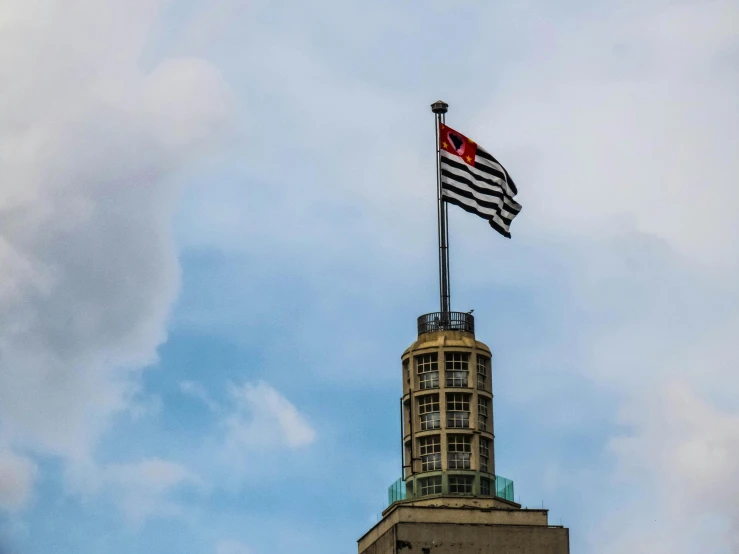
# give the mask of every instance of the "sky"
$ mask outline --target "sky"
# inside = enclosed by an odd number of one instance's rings
[[[222,0],[1,0],[0,19],[0,553],[336,554],[350,552],[386,506],[386,488],[401,475],[399,433],[400,353],[416,339],[415,317],[438,308],[433,103],[440,98],[451,105],[446,122],[492,152],[514,176],[523,210],[512,225],[512,241],[496,235],[483,220],[450,207],[452,308],[475,313],[477,337],[493,349],[496,470],[515,482],[516,500],[526,507],[548,507],[550,523],[569,526],[572,554],[739,553],[739,219],[739,5],[734,1],[624,0],[393,2]]]

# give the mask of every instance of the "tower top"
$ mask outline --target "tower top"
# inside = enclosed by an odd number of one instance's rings
[[[445,114],[448,110],[448,104],[443,101],[440,100],[435,102],[431,105],[432,112],[436,114]]]
[[[474,317],[471,312],[433,312],[420,316],[417,321],[419,338],[424,333],[447,330],[452,331],[462,331],[470,333],[474,336]]]

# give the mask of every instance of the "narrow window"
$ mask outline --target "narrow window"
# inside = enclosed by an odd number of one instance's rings
[[[470,395],[462,393],[447,393],[446,398],[447,424],[447,428],[469,428],[469,417],[470,413],[469,402]]]
[[[445,354],[446,387],[468,387],[468,364],[469,354],[460,352],[449,352]]]
[[[405,360],[402,365],[403,369],[403,378],[406,382],[410,382],[409,361]]]
[[[483,472],[489,472],[489,440],[481,438],[480,441],[480,470]]]
[[[422,471],[430,471],[441,470],[441,441],[440,436],[436,435],[434,436],[419,438],[419,448],[422,464]]]
[[[490,496],[490,479],[485,478],[481,478],[480,485],[480,491],[481,495],[486,496]]]
[[[447,440],[447,456],[449,469],[470,469],[471,445],[470,436],[466,435],[448,435]]]
[[[440,428],[440,412],[439,393],[421,396],[418,400],[418,407],[421,423],[421,430],[431,430]]]
[[[472,494],[473,477],[469,476],[449,476],[449,492],[456,494]]]
[[[489,402],[486,398],[478,397],[478,429],[481,431],[488,431],[489,411]]]
[[[483,390],[487,390],[486,387],[487,379],[489,368],[489,358],[482,356],[478,355],[476,356],[477,364],[477,388]]]
[[[424,496],[434,494],[441,494],[442,490],[442,485],[441,476],[435,476],[431,477],[419,479],[420,489],[420,496]]]
[[[419,377],[419,385],[420,389],[424,389],[439,388],[438,353],[430,353],[416,356],[416,366]]]

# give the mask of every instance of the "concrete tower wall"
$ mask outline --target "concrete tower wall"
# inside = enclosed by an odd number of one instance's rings
[[[423,334],[402,354],[403,380],[403,415],[404,421],[403,440],[405,455],[404,474],[408,499],[437,494],[470,494],[474,496],[494,496],[495,488],[492,376],[492,358],[490,349],[470,332],[443,330]],[[466,490],[466,480],[470,482],[471,490]]]
[[[569,544],[568,529],[553,527],[508,526],[504,525],[490,526],[459,524],[442,524],[402,523],[386,533],[361,554],[491,554],[569,554]]]

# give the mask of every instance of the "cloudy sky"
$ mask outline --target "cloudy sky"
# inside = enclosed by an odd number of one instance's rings
[[[0,0],[0,553],[345,554],[385,508],[387,486],[399,476],[400,353],[415,339],[415,317],[437,307],[432,101],[443,99],[451,105],[447,122],[496,154],[516,179],[524,208],[507,242],[476,217],[451,208],[452,308],[476,311],[478,336],[494,350],[496,468],[515,483],[517,501],[550,508],[550,521],[570,527],[572,553],[730,554],[739,551],[739,189],[739,4],[734,0],[517,1],[393,2],[222,0]]]

